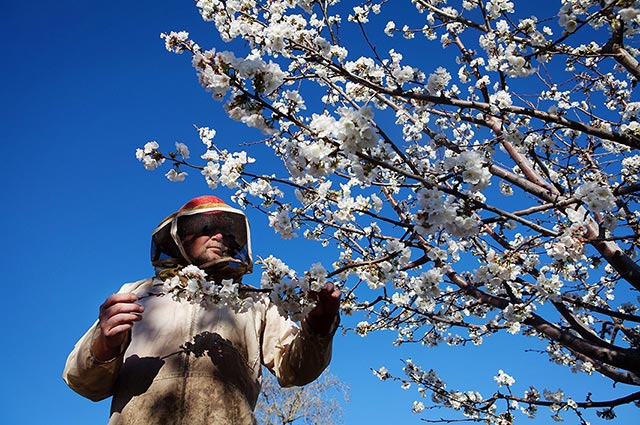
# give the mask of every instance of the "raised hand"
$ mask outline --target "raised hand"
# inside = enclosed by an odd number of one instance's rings
[[[92,347],[94,357],[99,361],[107,361],[116,357],[121,354],[122,347],[125,342],[134,323],[141,320],[144,309],[141,305],[137,304],[138,297],[131,293],[111,294],[100,307],[99,316],[99,332],[94,341]]]
[[[328,335],[331,331],[332,326],[339,311],[341,294],[341,290],[335,287],[330,281],[326,288],[318,292],[311,292],[308,294],[309,298],[315,301],[316,305],[314,309],[310,311],[306,319],[308,324],[314,332],[324,335]]]

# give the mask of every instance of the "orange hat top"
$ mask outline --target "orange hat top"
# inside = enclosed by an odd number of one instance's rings
[[[215,196],[200,196],[190,200],[181,207],[178,211],[178,213],[191,210],[208,208],[229,207],[228,205],[224,203],[221,199]]]

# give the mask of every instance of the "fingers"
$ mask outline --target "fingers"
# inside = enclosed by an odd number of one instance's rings
[[[330,282],[327,285],[326,290],[331,293],[332,297],[341,296],[342,291],[341,290],[339,287]]]
[[[308,295],[311,299],[316,300],[321,297],[328,298],[335,298],[339,299],[341,297],[342,291],[336,286],[332,283],[328,281],[326,287],[317,292],[313,291],[308,291]]]
[[[341,290],[332,283],[329,282],[324,289],[317,292],[308,292],[309,298],[315,301],[316,305],[309,313],[306,319],[308,324],[315,333],[323,335],[327,335],[331,332],[335,322],[336,317],[339,313],[341,293],[342,294]]]
[[[119,313],[100,320],[100,325],[104,335],[108,337],[128,330],[132,327],[134,322],[140,321],[143,317],[139,314],[129,313]]]
[[[340,300],[342,293],[342,291],[332,283],[328,282],[325,288],[317,292],[312,291],[308,293],[309,298],[315,302],[316,306],[310,313],[311,316],[325,316],[332,319],[338,313],[340,306]]]
[[[134,294],[113,294],[106,299],[104,303],[100,306],[99,321],[101,330],[104,336],[109,339],[122,334],[130,330],[134,323],[142,319],[142,314],[144,310],[143,306],[136,303],[138,297]],[[120,341],[112,341],[117,344]]]
[[[139,298],[135,294],[131,293],[117,293],[109,296],[105,301],[100,307],[100,311],[107,309],[116,304],[121,303],[134,303]]]
[[[319,294],[319,298],[332,303],[339,302],[342,292],[339,288],[334,285],[333,283],[329,282],[325,289],[321,290]]]

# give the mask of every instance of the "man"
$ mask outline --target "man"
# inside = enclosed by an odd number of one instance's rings
[[[241,296],[251,298],[251,309],[237,311],[226,305],[205,305],[161,294],[163,280],[178,276],[183,267],[193,264],[204,270],[208,278],[219,284],[228,279],[240,283],[242,276],[252,270],[249,228],[245,215],[212,196],[203,196],[192,200],[161,222],[152,235],[152,263],[156,270],[156,277],[124,285],[119,292],[108,297],[100,308],[99,319],[77,344],[67,360],[63,378],[73,390],[95,402],[113,395],[109,424],[125,425],[134,424],[154,425],[255,424],[253,412],[260,389],[262,365],[269,369],[283,386],[303,385],[317,378],[330,362],[332,338],[338,325],[340,292],[331,285],[319,293],[312,294],[317,304],[300,326],[281,316],[267,295],[242,285]]]

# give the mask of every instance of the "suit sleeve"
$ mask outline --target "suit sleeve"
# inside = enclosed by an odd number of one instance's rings
[[[285,387],[306,385],[316,379],[325,369],[329,365],[332,354],[332,346],[333,336],[339,324],[339,315],[336,316],[331,332],[327,335],[321,335],[314,333],[304,319],[299,327],[292,321],[282,316],[275,305],[269,302],[266,312],[262,344],[262,353],[263,363],[277,378],[281,386]]]
[[[124,346],[121,355],[107,362],[101,362],[96,359],[91,351],[92,342],[98,330],[96,322],[76,344],[73,350],[67,359],[63,374],[63,378],[69,387],[79,394],[93,401],[98,401],[107,398],[113,394],[113,390],[118,373],[123,363],[124,353]]]
[[[112,395],[117,377],[123,362],[125,352],[129,342],[125,343],[121,349],[121,355],[106,362],[101,362],[94,357],[91,347],[98,331],[98,321],[89,329],[75,345],[67,359],[63,373],[63,379],[69,387],[79,394],[93,401],[99,401]],[[135,292],[145,280],[125,285],[120,289],[118,293]]]

